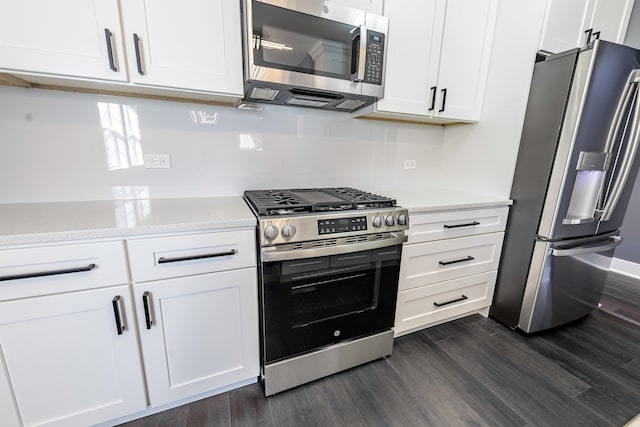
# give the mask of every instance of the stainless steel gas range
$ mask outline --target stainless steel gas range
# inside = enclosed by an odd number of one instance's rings
[[[245,191],[244,196],[259,221],[258,229],[261,315],[261,375],[266,395],[271,395],[342,370],[392,354],[393,330],[402,245],[407,239],[404,232],[408,227],[408,213],[392,199],[349,188],[321,188],[317,189]]]

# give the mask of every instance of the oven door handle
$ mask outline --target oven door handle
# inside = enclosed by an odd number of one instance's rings
[[[369,242],[365,242],[324,247],[317,247],[305,249],[285,250],[278,251],[276,246],[266,247],[261,249],[261,259],[265,262],[292,260],[342,254],[370,250],[399,245],[407,241],[408,237],[402,232],[397,233],[391,233],[391,237],[386,237],[382,239]]]

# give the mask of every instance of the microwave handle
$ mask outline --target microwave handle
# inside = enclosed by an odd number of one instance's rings
[[[353,37],[352,52],[352,66],[351,81],[363,81],[365,77],[366,54],[367,46],[367,26],[361,25]]]

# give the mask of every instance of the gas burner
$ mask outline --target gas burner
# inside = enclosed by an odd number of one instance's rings
[[[393,207],[397,204],[395,200],[374,194],[347,187],[337,187],[335,188],[276,190],[258,190],[246,191],[244,195],[249,204],[254,208],[259,216],[278,215],[288,215],[315,212],[337,211]]]

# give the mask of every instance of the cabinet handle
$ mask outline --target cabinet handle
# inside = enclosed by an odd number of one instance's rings
[[[474,260],[475,258],[471,256],[467,256],[466,258],[458,259],[459,260],[445,261],[439,261],[439,264],[443,266],[463,262]]]
[[[442,303],[434,302],[434,306],[439,307],[454,303],[468,299],[468,297],[464,295],[461,295],[461,297],[448,301]]]
[[[441,112],[445,111],[446,98],[447,92],[447,88],[445,88],[441,90],[442,94],[442,100],[441,109],[437,111],[439,112]]]
[[[153,323],[153,321],[151,317],[149,301],[150,296],[150,292],[149,291],[145,291],[142,297],[145,316],[146,327],[148,330],[152,328],[151,327]]]
[[[170,258],[160,257],[157,261],[158,264],[177,262],[210,258],[220,257],[227,256],[236,255],[237,253],[236,249],[232,249],[228,251],[215,253],[191,256]]]
[[[120,307],[120,302],[121,298],[119,295],[114,297],[112,301],[114,312],[116,323],[117,331],[118,335],[122,335],[126,328],[122,315]]]
[[[133,35],[134,44],[136,59],[138,73],[141,75],[145,74],[142,66],[141,57],[140,44],[140,40],[139,36],[135,33]]]
[[[449,229],[462,227],[479,225],[480,223],[476,221],[474,221],[470,223],[457,224],[453,225],[444,224],[443,226],[445,229]]]
[[[5,276],[0,277],[0,281],[16,280],[23,279],[33,278],[37,277],[58,275],[62,274],[66,274],[91,271],[98,266],[94,262],[84,267],[72,268],[66,269],[45,271],[32,273],[21,274],[17,275]]]
[[[431,104],[429,109],[427,110],[429,111],[433,111],[435,108],[435,100],[436,96],[437,86],[434,86],[430,88],[431,94]]]
[[[585,32],[586,36],[587,34],[585,46],[589,45],[591,41],[591,38],[593,33],[593,29],[591,28],[583,32]]]
[[[116,66],[115,65],[113,52],[112,41],[112,34],[110,30],[106,28],[104,29],[105,33],[107,48],[108,57],[109,61],[110,68],[112,71],[117,72],[118,70]]]

